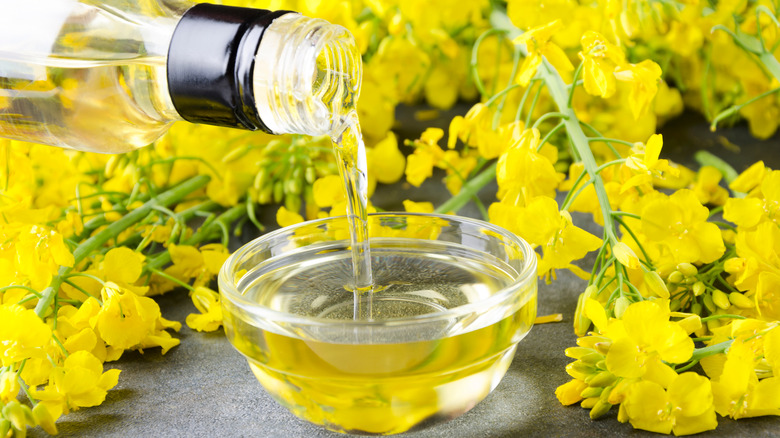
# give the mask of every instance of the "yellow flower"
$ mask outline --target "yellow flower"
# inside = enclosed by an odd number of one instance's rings
[[[698,171],[695,183],[692,189],[701,203],[704,205],[709,204],[718,205],[722,205],[727,202],[728,196],[728,191],[719,184],[722,178],[721,172],[712,166],[703,166]]]
[[[404,209],[406,212],[421,213],[434,213],[434,208],[432,202],[416,202],[409,200],[404,200],[403,203]]]
[[[388,132],[387,136],[372,148],[367,150],[367,159],[369,171],[369,178],[374,178],[379,182],[385,184],[391,184],[397,182],[403,175],[405,164],[405,156],[399,151],[397,138],[393,132]]]
[[[498,130],[493,129],[494,112],[482,103],[477,103],[469,110],[465,116],[457,116],[452,119],[449,129],[448,148],[453,149],[458,138],[469,146],[477,147],[480,156],[486,159],[493,159],[505,152],[510,146],[519,142],[524,131],[524,124],[521,120],[499,126]]]
[[[101,291],[103,304],[98,314],[93,318],[91,322],[106,344],[121,349],[129,349],[139,344],[148,336],[156,330],[157,319],[161,317],[160,309],[156,302],[150,298],[139,296],[129,291],[125,291],[115,284],[108,281]]]
[[[60,266],[73,266],[74,258],[65,243],[61,234],[45,226],[32,225],[24,227],[19,234],[15,243],[17,258],[17,268],[19,273],[28,278],[33,289],[42,290],[50,283],[52,276],[56,273]]]
[[[758,187],[759,187],[765,176],[771,169],[766,168],[762,160],[750,165],[750,167],[744,171],[733,181],[729,185],[732,191],[747,193]]]
[[[390,36],[381,41],[376,53],[369,62],[369,68],[381,72],[382,88],[393,90],[398,101],[409,101],[416,95],[424,84],[423,79],[431,64],[430,56],[419,44],[407,38],[400,36]]]
[[[729,416],[735,419],[767,415],[780,415],[780,377],[774,377],[758,380],[754,368],[754,354],[748,346],[740,340],[735,340],[731,345],[728,350],[722,372],[712,384],[715,408],[720,415]]]
[[[346,198],[343,187],[343,183],[339,175],[329,175],[316,179],[313,185],[313,195],[315,204],[322,208],[331,207],[337,203],[345,200]]]
[[[78,351],[68,356],[62,366],[53,369],[47,386],[42,390],[31,389],[32,395],[44,405],[49,412],[52,418],[58,418],[61,414],[76,410],[82,407],[97,406],[104,401],[108,390],[117,385],[120,370],[114,369],[103,372],[103,365],[94,355],[85,351]]]
[[[625,165],[636,174],[624,182],[621,188],[622,193],[633,187],[652,184],[654,176],[658,178],[667,173],[675,177],[679,175],[679,170],[670,166],[668,160],[659,158],[663,143],[663,137],[659,134],[653,134],[648,140],[646,145],[638,143],[631,149],[632,153],[626,160]]]
[[[585,90],[589,94],[607,99],[616,92],[616,81],[614,75],[616,68],[626,63],[625,56],[621,49],[611,43],[599,33],[592,31],[588,31],[581,37],[582,50],[579,55],[583,63],[582,72]]]
[[[197,287],[191,294],[192,302],[201,314],[189,314],[186,318],[186,324],[191,328],[200,331],[210,332],[218,329],[222,324],[222,311],[219,294],[211,289],[204,287]]]
[[[562,385],[555,389],[555,394],[559,401],[564,405],[570,405],[582,400],[581,392],[588,387],[588,384],[581,380],[577,379],[574,379]]]
[[[21,389],[19,382],[18,374],[10,370],[0,371],[0,403],[5,404],[9,403],[12,400],[16,399]]]
[[[280,227],[285,227],[293,225],[304,221],[303,217],[298,213],[287,210],[286,206],[281,206],[277,211],[276,216],[276,220]]]
[[[629,64],[623,67],[619,67],[614,74],[617,79],[631,84],[631,90],[629,98],[629,103],[634,119],[639,119],[641,115],[645,113],[649,107],[658,90],[658,85],[662,72],[660,66],[651,60],[645,60],[637,64]]]
[[[412,155],[407,158],[407,165],[405,171],[407,181],[415,187],[419,187],[424,180],[432,176],[433,167],[437,165],[444,155],[444,151],[439,147],[437,143],[443,136],[443,130],[439,128],[427,128],[421,135],[420,139],[413,142],[415,149]]]
[[[612,338],[612,344],[606,356],[606,365],[608,370],[618,376],[630,378],[641,377],[653,369],[649,364],[659,365],[658,359],[668,363],[682,363],[690,359],[694,349],[693,341],[679,324],[670,321],[670,313],[667,300],[663,307],[654,301],[642,301],[628,305],[620,320],[613,320],[606,328],[606,334]],[[593,309],[589,307],[587,311],[588,316],[595,324],[599,318],[595,317]],[[603,322],[596,325],[603,330],[599,325],[604,326]]]
[[[506,202],[494,203],[490,206],[488,211],[491,222],[504,227],[520,236],[533,245],[541,247],[543,255],[540,261],[538,271],[540,276],[548,275],[553,269],[577,269],[571,266],[571,262],[583,257],[589,252],[599,248],[602,242],[599,238],[574,225],[568,212],[558,210],[557,202],[551,198],[542,196],[531,199],[526,206],[519,206]]]
[[[670,196],[663,195],[644,206],[641,213],[642,231],[651,242],[656,242],[670,250],[675,263],[686,262],[695,263],[699,262],[708,263],[716,260],[724,253],[725,249],[719,228],[714,224],[707,222],[709,210],[700,203],[692,191],[684,189],[676,192]]]
[[[560,20],[556,20],[545,25],[527,31],[513,40],[513,44],[525,44],[527,52],[526,58],[520,68],[517,78],[517,82],[523,86],[527,86],[535,75],[538,67],[542,62],[543,57],[547,59],[550,63],[559,73],[571,72],[574,68],[567,56],[561,48],[550,40],[554,34],[563,28],[563,24]]]
[[[731,198],[727,200],[724,209],[724,218],[736,224],[740,227],[751,228],[763,221],[771,221],[780,225],[780,171],[776,170],[766,173],[763,177],[759,186],[760,191],[753,190],[750,196],[743,198]]]
[[[780,252],[780,228],[771,222],[762,222],[754,230],[737,232],[735,244],[737,254],[741,259],[739,264],[732,263],[729,267],[735,271],[733,281],[734,285],[741,290],[753,294],[753,298],[757,304],[757,311],[765,317],[769,318],[780,319],[780,289],[776,289],[780,284],[780,260],[778,256]],[[734,270],[735,266],[739,266],[739,270]]]
[[[27,309],[17,304],[2,304],[0,308],[0,360],[3,366],[9,366],[24,359],[36,357],[40,358],[45,357],[46,353],[44,349],[49,343],[51,339],[51,329],[31,309]]]
[[[555,196],[555,190],[564,176],[556,171],[549,156],[538,152],[537,149],[540,142],[540,133],[536,128],[525,130],[515,143],[500,156],[497,165],[497,180],[500,190],[499,195],[500,199],[507,193],[513,194],[522,192],[527,199],[542,195],[551,197]]]
[[[467,150],[465,156],[457,151],[451,150],[447,150],[444,154],[437,166],[445,169],[447,176],[444,178],[446,187],[451,194],[454,195],[460,192],[464,182],[471,172],[477,166],[477,158],[472,154],[468,154]]]
[[[713,398],[711,384],[707,378],[692,372],[686,372],[676,377],[667,390],[657,383],[649,381],[641,381],[631,386],[624,406],[628,419],[635,428],[647,430],[654,432],[668,434],[672,432],[676,435],[687,435],[715,429],[717,425],[717,421],[713,404]]]

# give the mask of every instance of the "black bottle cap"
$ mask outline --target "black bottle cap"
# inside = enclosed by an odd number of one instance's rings
[[[265,30],[273,20],[289,12],[224,6],[204,3],[193,6],[185,13],[175,28],[168,52],[167,73],[169,92],[173,103],[180,116],[189,122],[271,132],[260,119],[255,104],[252,77],[256,52]]]

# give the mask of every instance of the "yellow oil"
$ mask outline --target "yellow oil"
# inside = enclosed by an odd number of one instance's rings
[[[514,355],[517,340],[528,331],[536,315],[535,297],[513,314],[496,323],[475,331],[437,340],[405,343],[368,345],[323,343],[264,331],[260,342],[256,342],[257,354],[248,361],[253,373],[274,398],[297,416],[335,431],[380,434],[400,433],[422,423],[431,423],[460,415],[481,401],[498,383],[505,373]]]
[[[530,330],[536,315],[536,283],[531,282],[500,306],[487,306],[464,318],[441,318],[392,328],[395,321],[405,318],[445,313],[463,306],[483,302],[512,283],[512,277],[494,260],[484,260],[469,248],[451,244],[445,247],[417,239],[372,241],[372,266],[376,283],[373,295],[372,321],[353,321],[352,292],[342,287],[352,274],[350,250],[345,245],[338,251],[322,251],[315,257],[281,259],[264,273],[247,273],[244,277],[252,278],[243,289],[245,298],[266,308],[292,315],[319,319],[323,325],[288,327],[283,321],[243,319],[241,312],[226,312],[225,326],[232,343],[247,357],[252,371],[263,386],[277,401],[301,418],[339,432],[392,434],[455,417],[467,411],[488,395],[501,379],[512,361],[517,343]]]

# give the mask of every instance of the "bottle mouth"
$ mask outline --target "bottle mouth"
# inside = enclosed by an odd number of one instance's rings
[[[344,27],[322,20],[291,13],[275,19],[265,31],[256,53],[253,81],[254,93],[259,117],[273,134],[293,133],[297,134],[338,136],[344,129],[352,112],[354,113],[359,95],[362,75],[362,62],[354,37]]]

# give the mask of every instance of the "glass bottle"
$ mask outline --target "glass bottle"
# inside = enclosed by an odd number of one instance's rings
[[[178,0],[4,0],[0,8],[0,137],[97,152],[122,152],[146,146],[164,133],[178,120],[283,134],[333,135],[341,132],[360,92],[361,62],[354,38],[345,28],[288,11],[273,11],[191,3]]]

